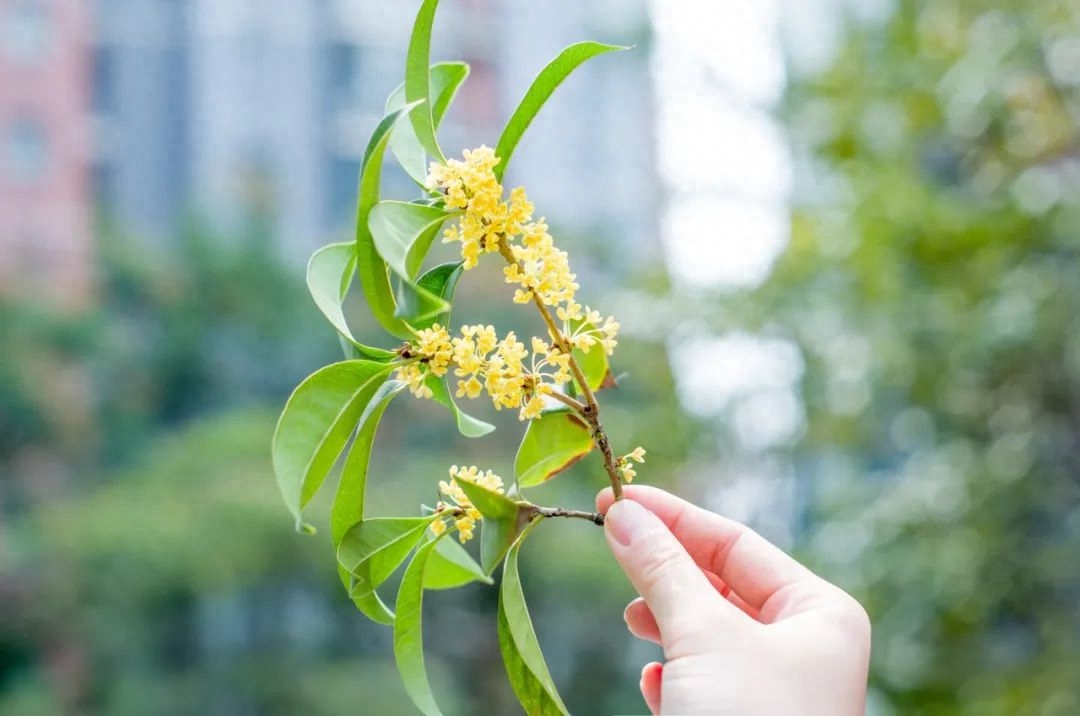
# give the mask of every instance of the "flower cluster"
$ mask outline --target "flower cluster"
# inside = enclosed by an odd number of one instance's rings
[[[451,481],[439,481],[439,488],[442,495],[446,497],[446,501],[440,500],[435,507],[436,514],[446,514],[452,516],[454,525],[458,531],[459,539],[463,543],[472,538],[476,523],[481,519],[481,514],[474,506],[460,486],[458,481],[467,481],[497,493],[503,493],[503,480],[490,470],[481,473],[476,466],[458,468],[455,464],[449,470]],[[447,528],[447,521],[441,518],[431,523],[431,530],[436,535],[442,534]]]
[[[429,375],[440,379],[451,371],[457,379],[455,396],[475,399],[486,391],[496,409],[519,409],[519,418],[526,420],[538,418],[545,406],[544,396],[550,395],[571,380],[570,355],[555,345],[539,338],[532,338],[531,353],[512,331],[500,339],[492,325],[468,325],[460,327],[460,335],[452,337],[446,329],[437,324],[417,333],[417,339],[402,351],[406,361],[397,368],[395,378],[405,382],[413,394],[422,398],[431,398],[433,393],[428,382]],[[589,337],[603,328],[591,331],[584,329],[574,339],[607,340]]]
[[[634,466],[634,462],[640,464],[645,462],[645,456],[646,452],[644,448],[639,446],[629,453],[616,459],[616,465],[623,481],[629,484],[633,481],[637,474]]]
[[[509,201],[503,201],[503,188],[493,172],[500,160],[489,147],[482,146],[477,149],[464,151],[464,160],[450,160],[445,164],[432,163],[426,184],[429,190],[443,192],[447,208],[461,212],[458,221],[445,230],[444,242],[461,242],[464,268],[475,268],[482,253],[501,252],[509,264],[504,270],[506,283],[516,286],[513,301],[520,303],[536,302],[553,309],[563,325],[565,335],[579,338],[573,346],[585,352],[598,342],[610,356],[615,347],[618,325],[612,318],[602,319],[599,313],[582,306],[575,298],[579,285],[570,267],[567,253],[556,247],[545,220],[533,218],[534,207],[521,186],[512,190]]]
[[[501,242],[526,230],[532,216],[533,206],[528,200],[523,189],[514,189],[509,202],[502,201],[503,189],[493,171],[499,160],[490,148],[483,146],[477,149],[464,151],[464,160],[449,160],[446,164],[432,163],[427,180],[427,189],[445,192],[446,208],[462,212],[459,221],[446,229],[444,242],[462,242],[462,255],[465,269],[475,268],[481,254],[499,251]]]

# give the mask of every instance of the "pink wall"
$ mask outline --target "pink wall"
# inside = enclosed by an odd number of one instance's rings
[[[90,117],[89,113],[91,72],[89,1],[85,0],[0,0],[0,293],[31,296],[65,308],[78,308],[88,301],[91,291],[91,262]],[[24,121],[38,127],[44,137],[45,159],[40,172],[18,177],[19,156],[27,156],[15,146],[14,128]],[[27,6],[40,8],[42,24],[24,21]]]

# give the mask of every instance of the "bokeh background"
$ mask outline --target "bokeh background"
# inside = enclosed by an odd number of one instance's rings
[[[1080,714],[1080,6],[1073,0],[444,0],[437,21],[435,57],[471,61],[472,75],[441,133],[447,153],[494,139],[533,74],[566,43],[588,38],[637,46],[593,61],[559,91],[522,144],[508,180],[525,185],[572,255],[588,300],[622,319],[621,386],[603,397],[616,442],[650,448],[642,478],[751,524],[861,599],[874,620],[871,714]],[[0,714],[411,714],[393,665],[389,631],[365,622],[340,591],[327,534],[297,536],[270,473],[269,442],[276,414],[294,384],[339,354],[338,341],[305,294],[302,265],[313,248],[349,234],[360,153],[401,70],[415,1],[353,0],[0,0]],[[553,673],[574,714],[642,713],[636,670],[658,652],[626,634],[620,612],[632,594],[591,524],[548,525],[523,554],[526,589]],[[459,439],[444,413],[402,398],[384,421],[373,464],[372,507],[389,515],[428,501],[449,463],[478,463],[508,474],[520,426],[510,419],[484,441]],[[516,713],[495,645],[494,590],[473,587],[431,597],[425,625],[437,689],[451,714]],[[494,274],[470,273],[458,318],[529,328]],[[539,491],[541,502],[585,507],[604,480],[588,460]],[[349,316],[365,342],[383,342],[356,297]],[[385,194],[406,196],[409,182],[388,166]]]

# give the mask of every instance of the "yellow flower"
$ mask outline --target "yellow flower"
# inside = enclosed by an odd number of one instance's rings
[[[454,514],[454,524],[459,533],[459,539],[463,543],[472,538],[476,522],[481,520],[482,516],[459,485],[460,481],[472,482],[486,489],[502,494],[505,490],[502,479],[490,470],[482,472],[475,466],[459,468],[456,464],[449,469],[451,481],[439,481],[440,492],[449,499],[448,503],[439,502],[437,512],[450,512]],[[439,535],[447,526],[439,520],[432,524],[432,531]],[[442,528],[435,528],[434,524],[442,524]]]
[[[617,467],[624,482],[631,483],[637,474],[633,466],[633,462],[640,463],[644,463],[646,452],[643,447],[638,446],[631,452],[617,459]]]
[[[437,376],[445,375],[447,371],[453,356],[453,348],[448,331],[439,324],[435,324],[430,328],[419,331],[415,345],[417,351],[422,357],[422,362],[426,362],[430,372]]]
[[[431,398],[433,394],[431,389],[425,384],[426,373],[418,363],[409,363],[398,368],[395,374],[395,379],[406,383],[411,393],[419,398]]]

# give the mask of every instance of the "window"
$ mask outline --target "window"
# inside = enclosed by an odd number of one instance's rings
[[[49,39],[49,21],[46,10],[40,0],[17,0],[9,5],[3,21],[3,45],[8,54],[16,60],[26,63],[36,62],[44,55]]]
[[[49,158],[48,138],[39,124],[31,119],[20,119],[11,124],[6,134],[3,150],[3,164],[5,173],[19,183],[32,183],[40,181],[45,175]]]

